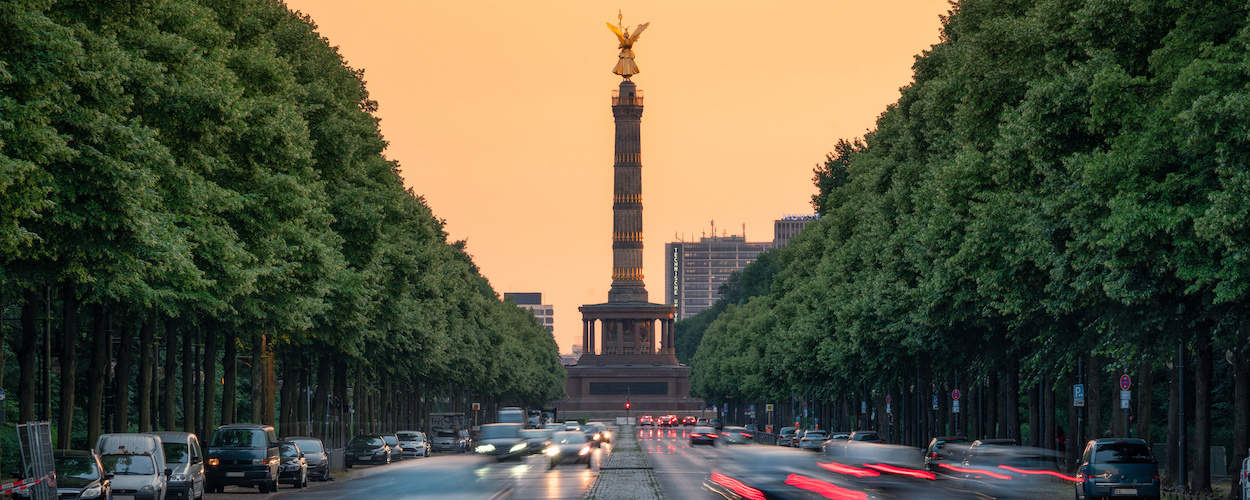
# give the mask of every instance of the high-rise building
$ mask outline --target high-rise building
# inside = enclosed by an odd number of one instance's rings
[[[529,310],[549,332],[553,331],[553,306],[549,304],[542,304],[542,294],[535,292],[526,292],[522,293],[504,293],[504,300],[510,300],[519,307]]]
[[[773,242],[748,242],[743,235],[702,237],[698,242],[672,242],[665,245],[665,295],[667,304],[675,307],[677,319],[688,318],[705,310],[721,298],[720,287],[734,273],[740,271],[756,259],[759,254],[773,247]]]
[[[773,248],[782,248],[788,245],[789,241],[800,233],[807,224],[818,219],[818,215],[812,214],[805,215],[787,215],[774,221],[774,233]]]

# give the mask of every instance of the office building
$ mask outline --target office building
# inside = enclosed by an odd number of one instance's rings
[[[542,294],[530,292],[528,293],[504,293],[504,299],[513,301],[517,306],[530,311],[549,332],[553,331],[553,306],[548,304],[542,304]]]
[[[806,215],[787,215],[780,219],[774,221],[774,231],[773,248],[782,248],[788,245],[789,241],[800,233],[807,224],[813,221],[817,220],[818,216],[814,214]]]
[[[748,242],[744,235],[705,236],[696,242],[673,242],[665,245],[665,295],[667,304],[676,308],[676,319],[688,318],[705,310],[722,297],[718,289],[734,273],[740,271],[756,259],[759,254],[773,247],[773,242]]]

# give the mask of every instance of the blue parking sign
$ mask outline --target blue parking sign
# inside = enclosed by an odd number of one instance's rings
[[[1085,388],[1083,384],[1074,384],[1073,387],[1073,407],[1085,407]]]

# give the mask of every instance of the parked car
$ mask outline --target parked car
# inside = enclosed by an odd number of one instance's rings
[[[797,428],[793,427],[784,427],[779,430],[778,436],[776,441],[776,445],[781,446],[792,446],[794,441]]]
[[[354,438],[349,442],[344,454],[345,466],[349,468],[356,464],[366,463],[373,464],[389,464],[393,459],[392,450],[381,435],[362,435]]]
[[[871,443],[880,443],[883,441],[876,431],[865,431],[861,430],[852,432],[849,437],[848,440],[852,442]]]
[[[939,469],[939,463],[946,461],[961,463],[967,450],[968,441],[965,437],[959,436],[942,436],[933,438],[923,452],[925,468],[931,471],[935,471]]]
[[[294,442],[304,454],[308,470],[309,477],[321,481],[330,480],[329,458],[321,439],[315,437],[299,436],[291,436],[283,439],[283,441],[287,441]]]
[[[535,454],[544,452],[549,445],[551,437],[557,431],[556,429],[521,429],[520,434],[527,444],[526,454]]]
[[[276,435],[272,426],[253,424],[231,424],[218,427],[214,432],[208,447],[206,481],[209,492],[222,492],[225,485],[256,486],[263,494],[277,491],[280,460]]]
[[[154,433],[161,438],[166,465],[172,472],[168,480],[168,496],[173,498],[196,499],[202,498],[206,486],[205,481],[204,458],[197,435],[192,433],[168,431]]]
[[[402,453],[405,458],[410,457],[429,457],[430,445],[424,433],[419,431],[397,431],[396,436],[402,449]]]
[[[456,430],[450,429],[432,429],[434,435],[431,441],[431,448],[435,451],[463,451],[463,448],[460,435]]]
[[[308,466],[305,455],[296,443],[288,441],[280,443],[279,447],[280,459],[279,483],[289,483],[296,488],[302,488],[307,486],[309,474],[308,470]]]
[[[1143,439],[1121,438],[1103,438],[1089,441],[1084,450],[1078,470],[1078,478],[1083,481],[1075,486],[1077,499],[1109,497],[1132,496],[1137,498],[1158,499],[1160,495],[1160,484],[1158,472],[1158,465],[1151,452],[1149,445]]]
[[[95,451],[99,455],[104,472],[114,476],[111,480],[111,488],[114,496],[148,497],[157,500],[162,500],[167,496],[169,478],[173,472],[166,467],[162,441],[158,435],[147,433],[115,433],[102,435],[97,439]]]
[[[54,450],[53,454],[54,468],[57,474],[57,498],[92,500],[96,499],[105,500],[113,498],[111,490],[111,482],[109,474],[105,470],[94,450]],[[32,497],[30,489],[14,491],[14,496],[23,499]]]
[[[394,434],[385,434],[380,435],[391,451],[392,460],[402,460],[404,456],[404,451],[399,441],[399,438]]]
[[[546,454],[549,458],[549,468],[554,468],[564,462],[585,463],[587,468],[591,468],[592,464],[591,447],[584,433],[577,431],[564,431],[554,433],[551,438],[551,443],[546,450]]]
[[[639,418],[638,423],[639,426],[654,426],[655,422],[652,416],[648,415],[644,415]]]
[[[713,428],[706,426],[696,426],[691,431],[689,435],[690,444],[691,448],[697,444],[702,444],[715,445],[719,435]]]
[[[819,430],[807,430],[798,441],[797,447],[801,449],[819,451],[822,447],[824,443],[828,440],[828,436],[825,431]]]
[[[477,444],[474,448],[474,453],[493,457],[500,461],[515,458],[519,458],[527,452],[528,444],[521,436],[522,423],[495,423],[481,426],[481,430],[478,437]]]

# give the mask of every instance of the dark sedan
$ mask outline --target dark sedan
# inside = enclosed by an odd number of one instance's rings
[[[696,426],[691,431],[689,435],[690,443],[692,447],[697,444],[715,445],[719,435],[712,427],[704,426]]]
[[[350,441],[345,452],[345,465],[349,468],[356,464],[366,463],[377,464],[389,464],[392,458],[392,451],[380,435],[367,435],[354,438]]]
[[[924,463],[927,469],[931,471],[935,471],[939,470],[939,462],[948,461],[956,463],[962,463],[969,444],[966,438],[959,436],[940,436],[932,439],[929,445],[924,451]]]
[[[329,460],[322,441],[318,438],[303,436],[293,436],[291,437],[286,437],[284,441],[294,442],[304,454],[307,465],[309,478],[321,481],[330,480]]]
[[[307,485],[309,476],[307,462],[304,454],[295,442],[280,442],[279,449],[280,457],[279,478],[279,482],[290,484],[296,488],[302,488]]]
[[[528,443],[521,435],[522,424],[508,423],[482,425],[474,452],[480,455],[491,456],[501,461],[506,459],[519,458],[527,452]]]

